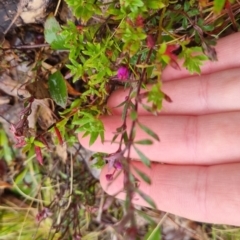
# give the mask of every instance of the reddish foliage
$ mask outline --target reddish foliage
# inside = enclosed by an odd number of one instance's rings
[[[148,35],[146,40],[147,46],[150,50],[151,49],[154,48],[155,44],[155,41],[153,35]]]
[[[138,27],[144,27],[144,18],[140,15],[136,17],[138,18],[135,19],[135,26]]]
[[[179,64],[177,62],[177,55],[173,52],[178,49],[179,49],[179,45],[175,44],[171,44],[167,45],[167,46],[166,50],[164,54],[168,56],[169,56],[170,60],[170,66],[177,70],[180,70]]]
[[[54,130],[58,139],[60,145],[63,145],[63,140],[61,134],[59,130],[56,126],[54,126]]]
[[[41,149],[40,147],[35,145],[34,147],[37,160],[42,166],[43,164],[43,158],[42,154]]]

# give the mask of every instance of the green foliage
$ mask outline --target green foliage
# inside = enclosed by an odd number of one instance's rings
[[[161,233],[161,231],[158,225],[157,227],[153,229],[151,228],[147,234],[145,235],[144,240],[161,240],[162,238]]]
[[[133,146],[133,147],[137,153],[141,161],[148,167],[150,167],[150,161],[148,157],[137,148],[138,147]]]
[[[57,21],[54,16],[50,15],[46,20],[44,24],[44,33],[46,42],[50,44],[53,50],[54,49],[64,49],[64,41],[65,41],[64,37],[61,36],[60,33],[62,30],[61,26],[60,25]]]
[[[104,127],[102,122],[97,118],[89,112],[85,111],[80,111],[74,116],[74,120],[72,122],[73,125],[77,125],[78,127],[76,130],[77,134],[79,132],[84,132],[83,137],[90,135],[90,138],[89,145],[91,145],[95,142],[98,137],[99,136],[100,136],[102,143],[104,140]]]
[[[214,9],[215,13],[220,13],[222,10],[225,4],[226,0],[214,0]]]
[[[50,75],[48,79],[49,92],[50,92],[51,97],[55,102],[58,105],[64,108],[66,107],[68,94],[67,93],[67,88],[66,83],[60,71],[56,71],[56,72]]]
[[[158,111],[161,110],[162,106],[162,102],[164,98],[164,94],[161,90],[160,84],[159,83],[155,83],[157,84],[154,84],[148,94],[148,97],[147,102],[152,104],[152,108],[154,111]]]
[[[204,61],[208,60],[208,57],[204,55],[203,54],[202,48],[198,47],[194,47],[190,48],[183,47],[183,50],[181,54],[180,53],[180,57],[184,59],[184,61],[183,65],[187,68],[190,73],[196,73],[200,74],[201,72],[200,66],[202,66],[204,62]]]
[[[124,0],[105,2],[98,0],[65,0],[77,19],[74,23],[70,21],[62,27],[52,15],[46,20],[44,33],[46,41],[52,49],[65,50],[68,54],[67,59],[64,59],[63,64],[68,70],[68,83],[73,87],[78,86],[79,94],[75,95],[67,92],[66,81],[61,74],[67,69],[50,75],[48,84],[51,97],[55,103],[65,109],[59,114],[61,118],[56,125],[68,144],[76,141],[74,134],[81,133],[82,137],[89,137],[89,145],[94,144],[98,137],[104,142],[104,126],[100,119],[101,115],[109,113],[106,103],[112,91],[120,86],[129,88],[129,94],[120,105],[122,109],[122,125],[116,129],[112,142],[119,142],[119,151],[123,151],[124,156],[134,150],[144,165],[151,168],[151,161],[141,149],[142,145],[148,146],[161,139],[148,125],[143,125],[138,113],[139,105],[154,115],[162,110],[162,101],[171,99],[161,91],[161,74],[166,66],[179,69],[178,63],[179,59],[190,73],[201,73],[201,67],[207,59],[211,59],[211,55],[205,50],[211,50],[214,56],[211,39],[218,36],[216,29],[226,24],[220,17],[214,20],[214,13],[220,13],[224,6],[223,1],[214,0],[214,5],[202,6],[203,2],[195,1],[141,0]],[[155,207],[154,203],[149,197],[134,186],[131,186],[134,182],[133,174],[126,174],[130,168],[129,158],[124,160],[124,181],[128,181],[130,187],[126,191],[128,206],[132,199],[132,190],[148,202],[150,206]],[[43,147],[43,143],[34,138],[29,138],[23,151],[32,150],[33,146]],[[150,229],[145,239],[160,239],[161,234],[158,226],[154,229]],[[151,184],[151,178],[138,169],[134,169],[137,176],[146,183]],[[101,168],[105,163],[106,154],[97,154],[95,167]],[[118,70],[123,66],[129,70],[129,79],[119,79]],[[147,134],[150,139],[134,140],[139,128]],[[88,202],[84,190],[77,190],[78,195],[84,203]],[[100,233],[94,232],[90,233],[86,231],[85,240]],[[149,83],[151,83],[151,89],[146,90]],[[65,180],[69,178],[67,174],[63,174]],[[86,213],[89,222],[89,217],[84,210],[81,217]],[[128,126],[128,117],[132,125]],[[49,131],[53,132],[53,128]]]
[[[10,142],[9,144],[8,138],[6,134],[1,125],[0,123],[0,159],[4,159],[7,162],[11,162],[9,161],[13,160],[14,155],[13,151],[10,146]]]
[[[66,2],[71,8],[74,14],[77,18],[81,18],[82,20],[86,22],[95,14],[99,14],[101,13],[100,9],[98,5],[98,1],[92,0],[77,0],[79,1],[73,0],[65,0]]]

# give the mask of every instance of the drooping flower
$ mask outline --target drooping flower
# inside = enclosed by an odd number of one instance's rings
[[[24,146],[26,144],[25,137],[25,136],[21,134],[23,134],[22,131],[20,131],[19,132],[19,128],[15,128],[17,127],[13,124],[11,124],[9,129],[11,133],[12,132],[14,136],[14,138],[16,142],[15,146],[19,148]],[[23,126],[21,126],[20,129],[21,130],[22,130]]]
[[[106,174],[106,177],[107,181],[112,181],[113,179],[113,175],[115,174]]]
[[[118,69],[117,74],[118,79],[123,81],[128,79],[129,77],[129,71],[127,67],[126,66],[122,66]]]
[[[43,208],[43,210],[39,212],[38,213],[36,216],[36,218],[37,222],[40,222],[48,217],[52,216],[53,213],[51,212],[49,208]]]
[[[116,170],[118,170],[122,169],[122,160],[124,159],[123,152],[120,150],[119,150],[116,152],[108,155],[104,158],[107,162],[108,160],[108,168],[109,172],[113,167],[114,169],[113,173],[109,174],[106,174],[106,179],[109,181],[113,180],[114,172],[115,174]]]
[[[116,160],[114,163],[113,167],[116,169],[121,170],[122,168],[122,164],[120,160]]]
[[[108,161],[108,170],[111,170],[113,167],[116,168],[120,169],[119,168],[119,167],[123,158],[123,154],[121,150],[120,152],[119,149],[117,152],[110,154],[103,158],[107,161]],[[116,166],[117,163],[117,167]]]

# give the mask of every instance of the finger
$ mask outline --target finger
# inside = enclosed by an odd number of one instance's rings
[[[240,33],[236,33],[221,39],[217,41],[217,45],[215,47],[217,54],[218,61],[213,62],[211,61],[207,61],[201,68],[201,72],[202,74],[206,74],[222,70],[228,69],[235,68],[240,66],[240,60],[239,56],[240,52],[240,43],[239,45],[240,37]],[[182,61],[180,61],[179,64],[181,66],[181,70],[180,71],[175,69],[170,66],[167,66],[165,70],[163,71],[162,76],[162,80],[165,81],[183,78],[184,77],[190,76],[189,72],[182,66]]]
[[[160,137],[160,142],[154,141],[152,145],[135,145],[138,149],[147,155],[147,157],[153,161],[180,164],[218,164],[228,162],[237,162],[240,157],[240,150],[239,146],[240,138],[240,112],[231,112],[229,113],[223,113],[199,116],[139,116],[139,122],[144,125],[147,126]],[[90,149],[94,151],[111,153],[116,152],[119,146],[118,142],[111,143],[111,141],[117,128],[123,124],[120,116],[112,116],[102,118],[105,128],[105,140],[103,144],[98,139],[96,142]],[[137,125],[135,141],[152,138]],[[89,137],[83,138],[80,133],[79,138],[80,143],[88,149]],[[131,158],[139,158],[137,153],[132,147],[131,152]],[[131,125],[131,121],[127,120],[127,130],[129,134]]]
[[[152,184],[148,185],[144,182],[136,175],[140,182],[139,187],[143,192],[153,199],[158,209],[184,217],[198,221],[220,224],[240,225],[240,215],[235,213],[240,206],[240,193],[239,189],[240,181],[240,164],[230,164],[205,167],[199,166],[175,166],[156,164],[152,164],[151,170],[139,162],[133,162],[132,164],[147,175],[151,177]],[[122,172],[110,185],[105,176],[108,172],[108,168],[106,166],[102,171],[100,179],[103,188],[109,195],[114,195],[123,189],[123,176]],[[136,204],[149,207],[148,203],[144,201],[141,197],[136,196],[133,201]],[[117,195],[117,197],[124,200],[126,194],[122,192]]]
[[[208,75],[196,76],[179,80],[175,80],[166,82],[163,82],[162,91],[168,95],[171,98],[172,102],[170,103],[164,100],[161,114],[202,114],[218,112],[235,111],[240,109],[240,83],[239,79],[240,73],[240,67],[235,69],[227,70]],[[124,101],[129,91],[128,89],[119,89],[111,95],[108,101],[108,105],[113,114],[122,114],[123,107],[115,107]],[[150,114],[139,103],[139,114]],[[147,99],[143,99],[143,104],[148,105],[150,108],[151,105],[147,103]],[[151,86],[146,87],[150,90]]]

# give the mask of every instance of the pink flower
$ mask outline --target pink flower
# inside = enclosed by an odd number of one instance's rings
[[[113,175],[115,174],[106,174],[106,177],[107,181],[112,181],[113,179]]]
[[[37,213],[39,214],[36,215],[36,219],[39,223],[40,222],[48,217],[52,216],[52,211],[51,213],[50,209],[46,208],[43,208],[43,210]]]
[[[118,70],[117,75],[119,80],[127,80],[129,77],[129,71],[127,67],[125,66],[121,66]]]
[[[113,165],[115,169],[121,170],[122,168],[122,163],[118,160],[117,159],[114,163],[114,165]]]

